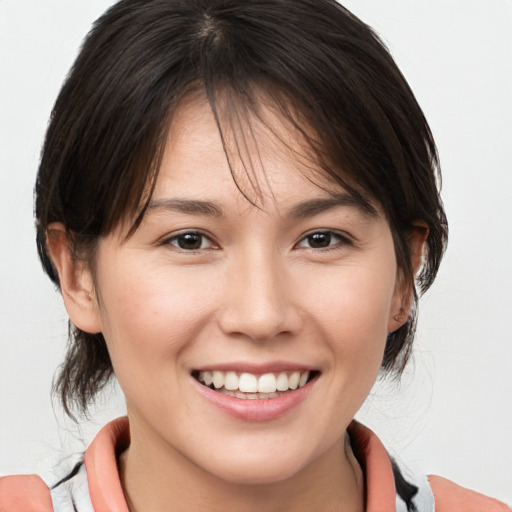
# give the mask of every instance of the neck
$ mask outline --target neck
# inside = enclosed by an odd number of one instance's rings
[[[242,484],[221,479],[199,467],[179,453],[166,446],[159,446],[150,439],[139,438],[132,430],[132,442],[129,448],[121,454],[119,462],[121,481],[130,512],[161,512],[169,510],[170,504],[173,511],[202,512],[218,512],[237,509],[252,512],[264,510],[268,512],[302,512],[316,510],[335,512],[364,512],[364,480],[362,471],[353,453],[347,434],[322,455],[291,477],[285,480],[268,484]]]

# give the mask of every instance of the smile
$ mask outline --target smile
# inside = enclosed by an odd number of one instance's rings
[[[194,372],[193,375],[200,383],[212,390],[225,395],[241,399],[248,399],[257,400],[278,398],[290,392],[303,387],[320,372],[314,371],[295,371],[271,373],[266,373],[258,375],[246,372],[224,371],[214,370],[216,371],[204,371]]]
[[[204,368],[193,371],[191,375],[196,384],[195,388],[199,393],[209,404],[222,413],[242,421],[257,422],[275,420],[286,417],[308,399],[320,378],[321,372],[315,369],[294,367],[287,364],[283,365],[275,363],[264,368],[250,368],[250,365],[231,365],[224,369],[220,368]]]

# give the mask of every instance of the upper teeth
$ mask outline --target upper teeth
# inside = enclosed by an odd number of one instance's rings
[[[267,373],[259,376],[249,373],[242,373],[239,375],[233,371],[229,371],[225,372],[221,371],[205,371],[199,373],[198,379],[209,387],[212,383],[216,389],[224,388],[231,391],[238,390],[245,393],[274,393],[277,391],[283,391],[294,390],[305,385],[309,379],[310,371],[296,371],[289,373],[284,372],[278,373]]]

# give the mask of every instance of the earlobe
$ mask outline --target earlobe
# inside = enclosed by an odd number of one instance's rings
[[[70,236],[64,225],[60,223],[51,223],[47,232],[47,245],[53,265],[58,275],[61,292],[66,309],[72,322],[77,328],[90,333],[97,333],[102,331],[101,319],[95,293],[91,271],[85,263],[75,261],[72,254]]]
[[[403,272],[399,272],[396,286],[394,299],[388,327],[388,332],[394,332],[407,322],[410,315],[414,291],[414,283],[409,281],[406,277]],[[425,245],[429,233],[428,226],[422,222],[417,222],[410,232],[407,241],[410,259],[412,275],[414,280],[422,265]]]
[[[409,317],[412,301],[412,289],[407,295],[403,294],[394,302],[389,321],[388,326],[388,333],[392,333],[404,325],[407,321]]]

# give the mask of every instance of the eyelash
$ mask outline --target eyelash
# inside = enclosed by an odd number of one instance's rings
[[[294,247],[310,249],[317,251],[327,251],[337,249],[341,246],[352,245],[352,241],[347,236],[335,231],[329,230],[318,230],[306,233]],[[178,250],[192,254],[205,250],[218,248],[209,236],[199,231],[183,231],[172,236],[163,241],[163,245],[172,245]],[[183,240],[187,237],[199,237],[200,243],[200,247],[190,248],[181,247],[179,244],[180,239]],[[327,245],[323,247],[314,247],[302,245],[307,241],[311,244],[315,236],[320,243],[321,237],[326,237]],[[204,248],[203,243],[208,240],[208,246]],[[333,238],[337,240],[334,244],[331,244]]]
[[[205,250],[212,249],[216,249],[217,247],[210,237],[203,233],[199,231],[195,231],[184,231],[173,235],[173,236],[166,239],[161,243],[164,245],[170,245],[174,246],[177,250],[192,254]],[[196,248],[190,249],[185,248],[178,245],[180,239],[185,239],[185,237],[200,237],[201,243],[200,247]],[[203,243],[207,240],[209,242],[208,247],[203,247]]]
[[[352,245],[352,241],[345,235],[339,232],[334,231],[330,230],[317,230],[308,233],[303,236],[297,245],[299,247],[303,247],[309,249],[321,251],[325,251],[334,250],[338,249],[343,246]],[[328,236],[328,245],[324,247],[304,247],[302,244],[309,239],[310,243],[313,237],[317,237],[320,235],[321,237]],[[337,239],[337,243],[331,244],[332,238]]]

